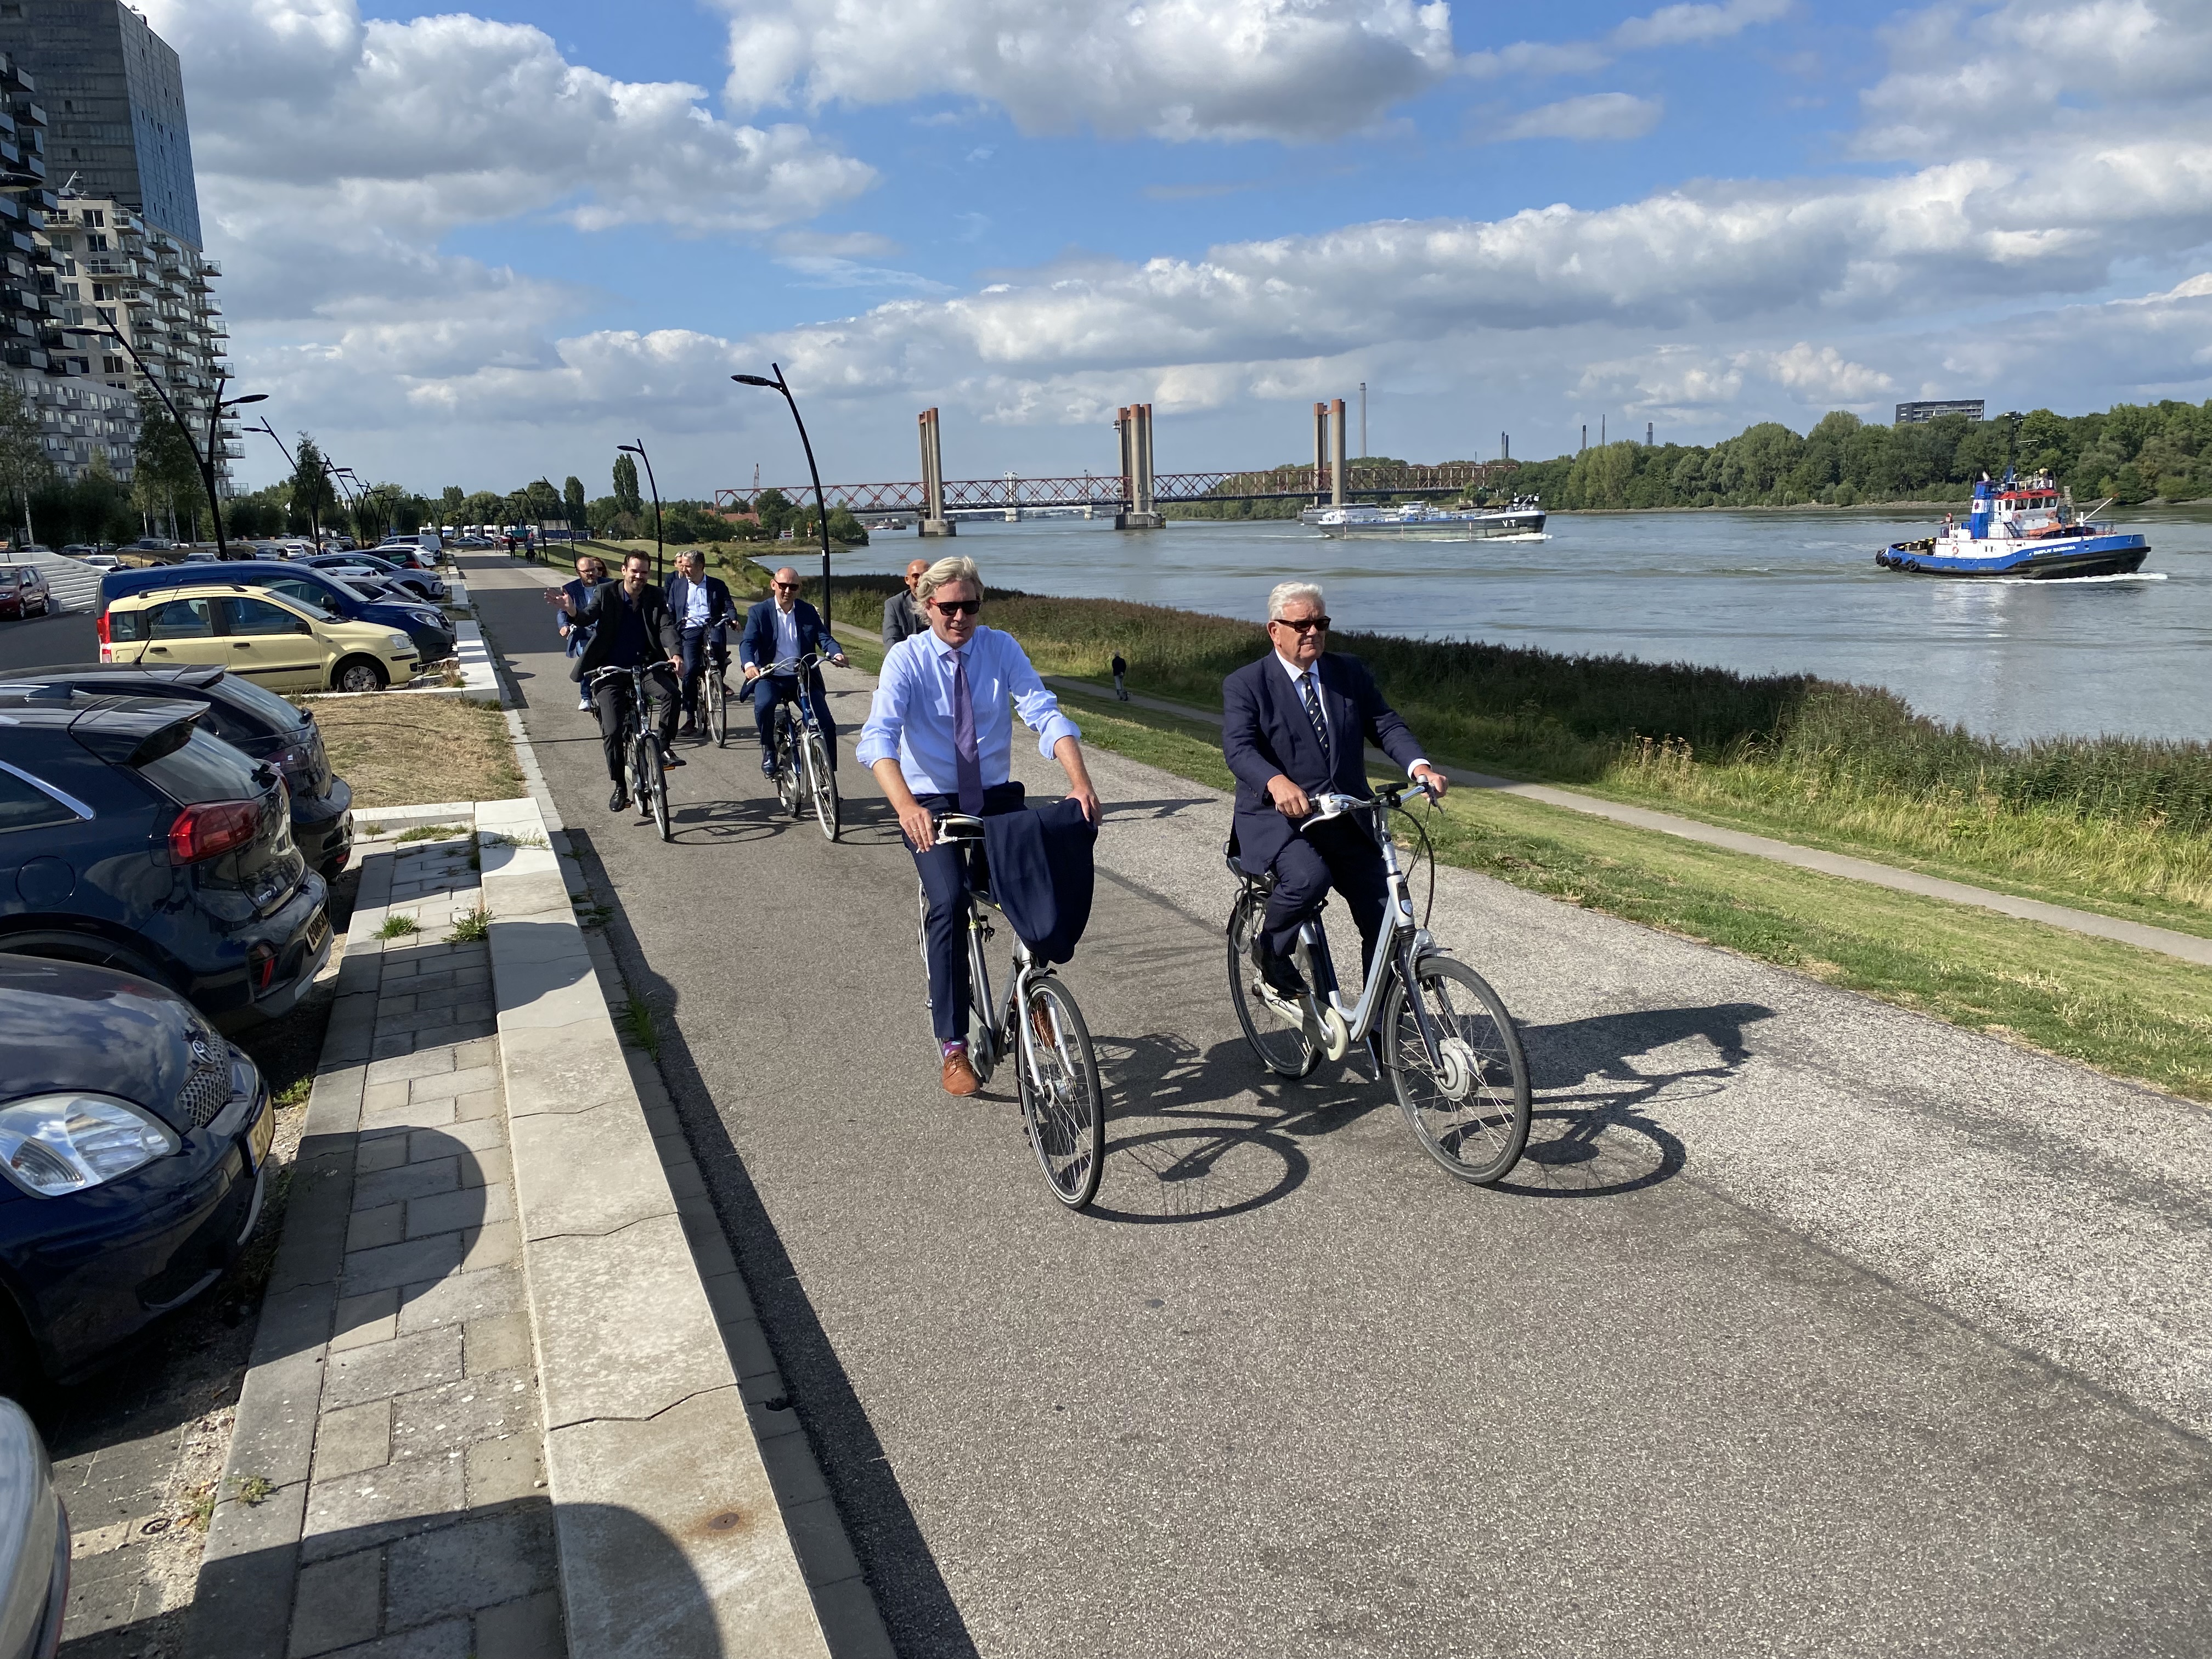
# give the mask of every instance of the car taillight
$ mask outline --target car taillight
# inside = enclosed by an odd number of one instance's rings
[[[169,842],[173,859],[185,865],[210,860],[252,843],[258,831],[263,805],[257,800],[206,803],[185,807],[169,828]]]
[[[248,951],[248,966],[255,992],[265,992],[272,981],[278,957],[276,950],[267,944],[257,942]]]
[[[112,643],[110,623],[108,613],[102,610],[96,620],[96,634],[99,642],[104,647]]]

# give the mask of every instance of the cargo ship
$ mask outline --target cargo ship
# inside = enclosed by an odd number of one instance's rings
[[[1300,514],[1300,521],[1328,537],[1346,538],[1377,537],[1431,540],[1543,539],[1546,515],[1538,496],[1519,496],[1503,507],[1477,507],[1462,504],[1443,508],[1422,502],[1385,506],[1355,504],[1309,507]]]

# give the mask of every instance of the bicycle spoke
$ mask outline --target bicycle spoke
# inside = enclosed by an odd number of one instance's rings
[[[1091,1039],[1070,994],[1053,978],[1033,980],[1017,1016],[1027,1030],[1015,1033],[1020,1066],[1024,1122],[1034,1150],[1055,1195],[1071,1207],[1082,1207],[1095,1195],[1102,1171],[1103,1148],[1103,1105]]]
[[[1398,986],[1393,993],[1386,1044],[1401,1106],[1423,1148],[1444,1168],[1463,1179],[1485,1184],[1502,1177],[1518,1160],[1529,1128],[1531,1094],[1516,1033],[1502,1002],[1477,974],[1449,958],[1431,957],[1419,965],[1419,987]],[[1413,999],[1418,995],[1425,1009],[1439,1054],[1432,1061],[1423,1042]]]

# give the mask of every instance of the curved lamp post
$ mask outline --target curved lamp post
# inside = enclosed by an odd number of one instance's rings
[[[732,374],[730,379],[739,384],[777,391],[785,398],[802,441],[817,501],[823,565],[823,596],[822,611],[825,625],[834,625],[830,583],[831,544],[828,526],[826,499],[807,433],[779,364],[771,363],[774,380],[747,374]]]
[[[641,439],[636,444],[617,445],[618,452],[634,454],[645,463],[655,509],[655,532],[656,550],[654,574],[656,583],[661,582],[664,545],[662,532],[662,510],[653,469],[643,443]]]

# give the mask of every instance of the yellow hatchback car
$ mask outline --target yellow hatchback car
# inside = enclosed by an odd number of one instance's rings
[[[416,668],[416,649],[408,635],[378,625],[317,614],[287,596],[234,584],[156,589],[112,601],[107,611],[108,641],[100,647],[103,661],[148,667],[215,665],[276,692],[374,691],[411,678]]]

